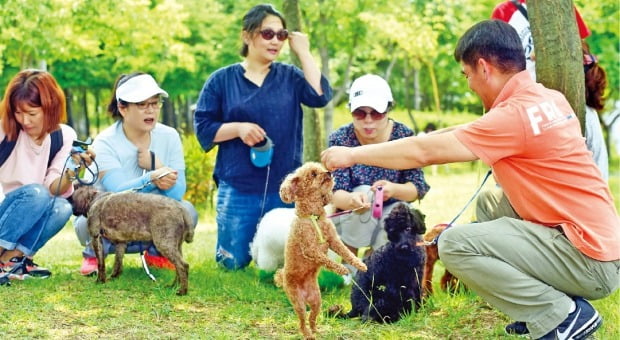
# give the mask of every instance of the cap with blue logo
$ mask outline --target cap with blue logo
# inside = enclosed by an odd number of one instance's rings
[[[268,166],[271,162],[273,154],[273,143],[269,137],[265,135],[265,139],[259,143],[255,144],[250,150],[250,159],[254,166],[259,167],[264,167]]]

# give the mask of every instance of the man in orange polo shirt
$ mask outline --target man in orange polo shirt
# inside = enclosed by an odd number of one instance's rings
[[[441,236],[438,244],[440,256],[447,269],[485,300],[514,319],[524,321],[532,337],[546,339],[581,339],[595,332],[603,320],[586,299],[601,299],[613,293],[620,285],[620,219],[615,209],[610,191],[587,150],[577,117],[562,94],[534,82],[525,69],[525,57],[518,33],[508,24],[499,20],[487,20],[474,25],[459,40],[454,54],[470,87],[481,99],[487,113],[476,121],[422,136],[404,138],[394,141],[351,148],[332,147],[322,153],[322,161],[329,170],[363,164],[399,169],[423,167],[432,164],[481,160],[491,166],[496,180],[501,186],[519,218],[503,217],[491,221],[448,228]]]

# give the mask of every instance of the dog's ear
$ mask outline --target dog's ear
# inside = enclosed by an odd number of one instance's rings
[[[414,225],[416,226],[418,235],[419,234],[426,234],[425,216],[421,211],[413,207],[409,207],[413,218]]]
[[[283,202],[288,203],[292,203],[295,198],[295,194],[298,186],[299,178],[291,174],[286,177],[284,181],[280,187],[280,196]]]
[[[98,195],[99,191],[92,187],[85,186],[81,186],[76,189],[73,193],[71,203],[72,201],[73,214],[77,216],[82,215],[87,216],[88,211],[92,202],[95,198]]]

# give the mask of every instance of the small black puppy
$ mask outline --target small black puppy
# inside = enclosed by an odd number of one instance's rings
[[[399,320],[402,315],[410,313],[413,306],[419,307],[422,296],[421,284],[425,260],[425,247],[419,244],[423,241],[422,236],[426,230],[423,213],[405,203],[399,203],[390,212],[384,223],[384,227],[390,242],[381,247],[363,261],[369,269],[365,272],[357,272],[350,296],[352,308],[350,312],[342,316],[348,318],[360,316],[364,322],[371,320],[379,322],[390,323]]]

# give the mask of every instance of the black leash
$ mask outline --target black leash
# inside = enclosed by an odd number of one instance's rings
[[[436,245],[440,236],[442,232],[453,226],[454,222],[460,217],[465,210],[478,195],[484,185],[490,176],[492,172],[491,168],[485,176],[480,185],[472,196],[457,215],[453,218],[443,231],[436,236],[432,241],[428,242],[424,242],[424,245],[427,246]]]

